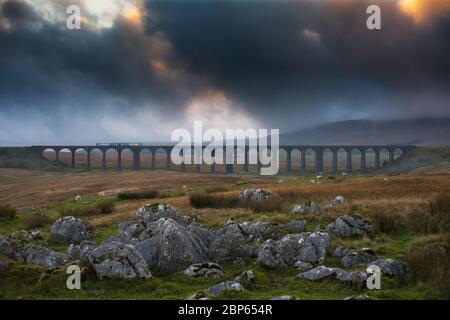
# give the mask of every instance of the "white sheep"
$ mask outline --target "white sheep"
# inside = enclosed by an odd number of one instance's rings
[[[79,195],[78,194],[75,198],[75,202],[78,203],[82,202],[81,201],[81,196]]]

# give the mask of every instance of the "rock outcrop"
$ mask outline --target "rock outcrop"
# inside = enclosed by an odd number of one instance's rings
[[[80,220],[72,216],[66,216],[57,220],[51,227],[51,236],[53,241],[60,243],[79,243],[84,240],[87,240],[88,236],[88,230],[87,225]]]
[[[186,224],[189,223],[189,218],[186,216],[180,215],[175,208],[168,204],[151,204],[143,206],[139,209],[136,214],[140,222],[146,227],[152,223],[156,222],[162,218],[169,219],[169,218],[182,224]]]
[[[64,265],[67,259],[66,255],[62,253],[54,251],[44,247],[30,244],[29,244],[17,249],[14,253],[14,259],[23,264],[38,265],[51,269]]]
[[[322,207],[321,207],[316,203],[312,201],[311,201],[306,202],[306,203],[294,206],[291,212],[291,214],[296,214],[303,215],[310,214],[321,215],[324,211]]]
[[[215,263],[209,262],[205,262],[207,263],[198,263],[190,265],[190,266],[183,271],[184,274],[191,277],[200,277],[204,276],[211,277],[216,277],[220,276],[224,274],[224,272],[221,266]]]
[[[182,269],[194,263],[209,262],[208,252],[209,242],[211,238],[210,232],[201,228],[195,223],[188,225],[179,224],[174,220],[170,218],[162,218],[157,221],[148,225],[146,230],[138,237],[141,241],[136,244],[136,249],[144,258],[150,267],[155,267],[164,272],[170,272]]]
[[[343,237],[360,236],[366,234],[371,234],[373,231],[373,226],[364,219],[358,219],[348,215],[343,215],[345,216],[338,217],[335,222],[328,225],[325,230],[333,236],[338,237]]]
[[[272,240],[266,240],[258,251],[258,263],[269,268],[276,268],[286,266],[293,266],[297,261],[301,261],[314,263],[323,261],[325,257],[327,249],[330,243],[330,237],[328,233],[322,232],[315,232],[311,233],[306,233],[287,235],[276,241]]]
[[[151,273],[148,268],[148,266],[141,254],[131,245],[120,242],[108,242],[110,243],[103,244],[95,248],[89,255],[88,261],[100,279],[107,278],[119,278],[132,279],[137,277],[144,278],[148,278],[152,277]]]
[[[263,189],[255,189],[251,188],[253,189],[247,189],[239,193],[239,196],[238,196],[241,201],[259,201],[268,199],[272,198],[277,195],[276,194],[270,191]]]

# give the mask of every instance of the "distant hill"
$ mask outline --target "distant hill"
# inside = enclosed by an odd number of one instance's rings
[[[43,157],[40,156],[33,152],[29,148],[21,147],[0,147],[0,168],[13,168],[30,169],[53,170],[57,170],[63,167],[61,163],[52,162]]]
[[[281,135],[280,140],[281,144],[307,144],[330,145],[346,145],[355,144],[359,145],[394,144],[410,144],[420,146],[450,146],[450,118],[438,119],[424,118],[426,119],[402,120],[379,121],[363,120],[353,120],[329,123],[320,125],[312,128],[284,134]]]
[[[419,173],[436,174],[450,173],[450,148],[425,147],[415,149],[401,156],[385,169],[381,170],[388,173],[401,172]]]

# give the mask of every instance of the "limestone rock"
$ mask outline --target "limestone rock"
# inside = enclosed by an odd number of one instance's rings
[[[403,262],[398,260],[390,259],[380,259],[375,261],[372,261],[368,264],[373,265],[377,265],[380,269],[382,274],[385,275],[394,276],[398,277],[403,275],[404,273],[408,271],[408,266]]]
[[[272,240],[268,240],[263,244],[258,253],[258,263],[269,268],[274,268],[281,267],[285,265],[291,266],[300,260],[306,262],[314,263],[323,261],[325,257],[327,249],[330,243],[330,236],[324,232],[314,232],[312,233],[306,233],[287,235],[276,241]]]
[[[194,263],[208,262],[209,258],[207,253],[209,244],[211,237],[210,232],[204,229],[200,228],[197,224],[193,223],[187,226],[179,223],[172,219],[161,218],[156,222],[150,224],[145,232],[147,238],[137,243],[136,248],[142,255],[150,267],[155,267],[164,272],[170,272],[179,270],[185,268]]]
[[[301,215],[310,214],[320,215],[322,214],[324,210],[316,203],[312,201],[308,201],[308,202],[299,205],[295,205],[291,212],[291,214],[297,214]]]
[[[257,189],[251,188],[253,189],[247,189],[239,193],[239,199],[243,201],[259,201],[269,199],[275,196],[276,196],[276,194],[270,191],[263,189]]]
[[[152,277],[147,264],[141,255],[132,245],[128,245],[120,242],[110,242],[99,246],[94,249],[89,256],[89,263],[95,271],[99,279],[108,278],[121,278],[132,279],[137,277],[144,278],[148,278]]]
[[[217,284],[205,290],[205,293],[210,296],[214,297],[218,296],[222,294],[226,291],[240,291],[244,290],[243,286],[238,282],[234,281],[225,281]]]
[[[233,259],[242,257],[244,254],[244,248],[246,240],[240,228],[236,223],[230,222],[221,227],[219,230],[214,233],[215,238],[209,247],[208,254],[211,258],[217,261],[221,261]]]
[[[152,223],[156,222],[162,218],[169,219],[169,218],[179,223],[184,224],[190,223],[187,216],[180,215],[175,208],[168,204],[150,204],[144,206],[139,209],[136,214],[140,222],[146,227]]]
[[[325,230],[333,236],[340,237],[360,236],[366,234],[371,234],[373,231],[373,226],[368,223],[365,219],[358,219],[348,215],[343,215],[345,216],[338,217],[335,222],[328,225]]]
[[[88,230],[87,225],[80,220],[72,216],[66,216],[57,220],[51,227],[51,236],[53,241],[60,243],[79,243],[84,240],[87,240],[88,236]]]
[[[304,232],[304,231],[306,224],[306,220],[290,220],[292,221],[288,222],[286,226],[295,233],[299,233]]]
[[[355,251],[348,252],[346,255],[341,258],[341,263],[344,268],[350,268],[357,265],[364,265],[372,262],[379,259],[378,258],[372,249],[365,248]]]
[[[87,240],[83,240],[79,245],[70,244],[66,252],[69,259],[73,261],[78,260],[85,261],[83,262],[88,262],[89,256],[92,251],[96,248],[96,246],[95,242]]]
[[[341,258],[345,256],[349,251],[348,249],[341,246],[340,246],[336,248],[333,253],[333,257]]]
[[[216,277],[220,276],[224,274],[224,272],[221,266],[215,263],[210,262],[207,262],[203,263],[198,263],[190,265],[188,268],[183,271],[184,274],[191,277],[202,277],[200,276]]]
[[[47,248],[35,245],[28,244],[14,252],[14,257],[19,263],[35,265],[39,265],[51,269],[64,265],[68,257],[65,254],[51,250]]]
[[[335,274],[335,270],[336,269],[323,266],[319,266],[315,268],[305,272],[298,274],[297,277],[313,281],[317,281]]]
[[[247,241],[251,241],[256,240],[260,241],[270,237],[276,236],[275,225],[267,222],[258,221],[254,222],[247,221],[240,224],[239,225],[241,232],[246,238]]]

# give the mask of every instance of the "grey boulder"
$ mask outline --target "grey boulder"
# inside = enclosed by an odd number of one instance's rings
[[[140,237],[141,241],[136,244],[136,249],[144,258],[150,267],[155,267],[164,272],[171,272],[183,269],[194,263],[209,262],[208,251],[209,241],[211,241],[211,236],[210,232],[202,228],[195,223],[188,225],[179,224],[174,220],[170,218],[168,219],[162,218],[155,222],[149,225],[146,231],[144,231],[145,237]]]
[[[87,240],[83,240],[79,245],[70,244],[66,252],[69,259],[73,261],[78,260],[86,262],[88,262],[89,256],[92,251],[96,248],[96,246],[95,242]]]
[[[57,220],[51,227],[51,236],[53,241],[60,243],[79,243],[84,240],[88,239],[88,230],[87,225],[80,220],[72,216],[66,216]]]
[[[333,236],[339,237],[343,237],[360,236],[366,234],[371,234],[373,231],[373,226],[364,219],[358,219],[348,215],[343,215],[345,216],[338,217],[335,222],[330,224],[326,227],[325,231],[329,233]]]
[[[298,277],[312,281],[317,281],[335,274],[335,268],[332,268],[323,266],[319,266],[317,267],[312,269],[308,271],[298,274],[297,277]]]
[[[52,269],[56,268],[65,264],[67,257],[65,254],[51,250],[47,248],[35,245],[29,244],[15,251],[15,259],[20,263],[34,265],[39,265],[47,268]]]
[[[401,276],[406,272],[408,271],[408,267],[407,264],[401,261],[392,259],[379,259],[381,260],[372,261],[368,264],[373,265],[375,265],[379,267],[383,275],[395,276],[397,277]]]
[[[291,220],[291,221],[287,223],[286,227],[288,228],[295,233],[299,233],[304,232],[305,227],[306,223],[306,220]]]
[[[336,248],[333,253],[333,257],[341,258],[345,256],[349,251],[347,248],[340,246]]]
[[[205,290],[205,293],[209,296],[215,297],[220,295],[224,293],[226,291],[240,291],[244,290],[244,289],[240,282],[234,281],[225,281],[217,284]]]
[[[238,196],[241,201],[259,201],[268,199],[272,198],[277,195],[276,194],[270,191],[263,189],[257,189],[251,188],[253,189],[247,189],[239,193],[239,196]]]
[[[324,232],[314,232],[312,233],[306,233],[287,235],[276,241],[272,240],[268,240],[263,244],[258,253],[258,257],[257,262],[269,268],[277,268],[285,265],[290,266],[294,265],[298,260],[313,263],[324,261],[327,249],[330,243],[330,236]]]
[[[234,259],[239,258],[244,256],[244,251],[246,239],[239,225],[232,222],[229,222],[223,226],[218,230],[214,233],[215,239],[211,243],[208,250],[208,255],[213,259],[217,261],[221,261]]]
[[[141,254],[131,245],[119,242],[112,242],[103,244],[95,248],[89,255],[89,262],[96,273],[99,279],[108,278],[118,278],[133,279],[138,277],[141,278],[148,278],[152,277],[151,273],[148,268],[148,266]]]
[[[259,221],[253,222],[247,221],[240,224],[239,225],[240,230],[245,237],[247,241],[251,241],[255,240],[259,241],[263,240],[267,238],[276,236],[275,225],[271,223]]]
[[[372,262],[378,260],[378,258],[375,254],[373,250],[366,248],[365,248],[355,251],[348,252],[346,255],[341,258],[341,263],[344,268],[350,268],[357,265],[364,265]]]
[[[180,215],[175,208],[168,204],[150,204],[139,208],[136,214],[140,222],[146,227],[152,223],[156,222],[162,218],[169,219],[169,218],[179,223],[184,224],[189,223],[189,218],[186,216]]]
[[[224,274],[224,272],[221,266],[215,263],[210,262],[206,262],[204,263],[198,263],[190,265],[190,266],[183,271],[184,274],[191,277],[200,277],[204,276],[211,277],[216,277],[220,276]]]
[[[295,205],[292,210],[290,214],[297,214],[301,215],[310,214],[320,215],[322,214],[324,210],[316,203],[312,201],[307,202],[299,205]]]

